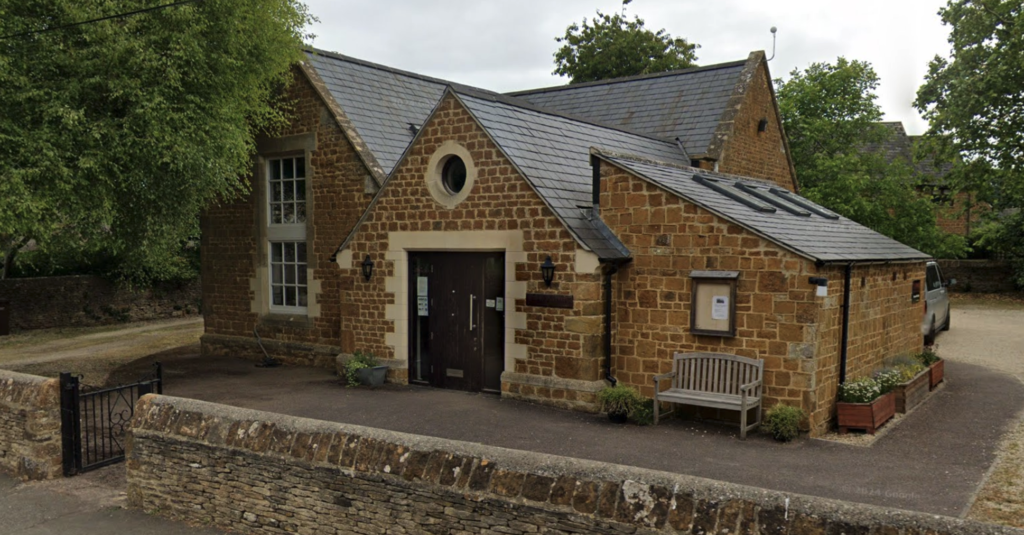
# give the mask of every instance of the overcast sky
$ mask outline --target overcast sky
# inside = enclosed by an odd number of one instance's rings
[[[753,50],[772,51],[771,25],[778,27],[776,56],[769,64],[773,77],[785,77],[795,68],[803,69],[812,62],[833,61],[839,56],[871,62],[881,80],[878,95],[886,120],[901,120],[911,134],[922,133],[927,125],[910,105],[934,55],[948,55],[948,27],[942,25],[937,13],[946,0],[863,0],[854,3],[829,0],[635,0],[627,8],[627,15],[639,15],[651,30],[663,28],[673,35],[699,43],[698,64],[705,65],[744,59]],[[571,23],[594,15],[596,8],[608,12],[622,8],[618,0],[304,0],[321,22],[314,27],[314,46],[373,62],[501,92],[564,84],[567,80],[553,75],[553,54],[559,45],[553,40]]]

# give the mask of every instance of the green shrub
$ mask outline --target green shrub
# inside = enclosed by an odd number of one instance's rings
[[[867,377],[843,383],[839,387],[839,399],[842,402],[855,403],[870,403],[883,394],[881,387],[875,379]]]
[[[654,400],[650,399],[642,399],[634,408],[633,412],[630,417],[638,425],[643,426],[652,425],[654,418]]]
[[[351,359],[344,365],[344,372],[346,385],[350,387],[358,386],[360,384],[357,374],[357,370],[375,367],[379,365],[378,359],[370,352],[356,351]]]
[[[762,426],[772,435],[775,440],[782,442],[788,442],[799,436],[799,424],[804,419],[805,415],[804,411],[799,408],[779,403],[767,411]]]
[[[632,415],[636,408],[646,400],[640,395],[638,391],[631,387],[621,384],[613,387],[609,386],[604,388],[598,392],[597,396],[603,410],[608,413],[623,414]]]
[[[914,357],[922,363],[925,367],[930,366],[936,362],[940,360],[940,359],[933,351],[929,350],[925,350]]]

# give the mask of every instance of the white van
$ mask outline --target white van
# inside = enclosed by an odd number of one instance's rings
[[[948,331],[950,327],[950,303],[947,288],[957,283],[955,279],[947,281],[943,279],[938,263],[934,261],[929,261],[926,266],[925,297],[926,306],[922,326],[925,344],[933,344],[939,331]]]

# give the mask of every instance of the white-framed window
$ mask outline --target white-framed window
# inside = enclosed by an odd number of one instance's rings
[[[308,302],[306,223],[307,212],[306,189],[306,168],[304,155],[267,159],[267,232],[270,273],[270,310],[275,312],[296,313],[306,313]]]

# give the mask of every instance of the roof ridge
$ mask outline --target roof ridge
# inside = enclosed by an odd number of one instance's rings
[[[785,188],[773,180],[756,177],[745,176],[709,170],[677,163],[653,159],[629,153],[623,153],[595,148],[591,148],[592,153],[605,158],[628,160],[646,164],[673,168],[707,175],[713,178],[723,178],[760,184],[768,184],[785,190]]]
[[[606,85],[642,80],[690,74],[744,65],[749,60],[745,59],[704,66],[700,66],[661,72],[614,78],[574,84],[568,84],[516,91],[505,93],[506,95],[513,96],[551,92],[573,89]]]
[[[499,103],[575,122],[635,136],[670,145],[677,146],[673,141],[652,135],[638,132],[617,126],[588,119],[539,106],[523,99],[508,94],[494,93],[485,91],[475,95],[472,87],[467,90],[450,85],[454,93],[474,98],[484,98]]]
[[[410,77],[444,86],[459,86],[486,93],[501,94],[489,90],[459,83],[444,79],[437,78],[376,63],[349,56],[335,52],[323,50],[312,47],[307,47],[303,50],[314,54],[371,68],[404,76]]]

